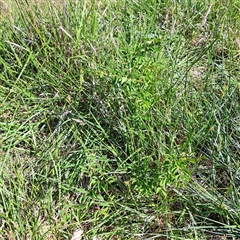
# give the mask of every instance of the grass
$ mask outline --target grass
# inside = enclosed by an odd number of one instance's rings
[[[153,0],[125,1],[99,1],[89,0],[53,2],[45,0],[35,3],[25,0],[17,0],[0,4],[0,70],[0,238],[5,239],[70,239],[78,229],[83,230],[82,239],[177,239],[238,239],[240,235],[240,204],[239,185],[240,181],[239,146],[239,90],[240,33],[238,27],[240,23],[240,6],[238,1],[159,1]]]

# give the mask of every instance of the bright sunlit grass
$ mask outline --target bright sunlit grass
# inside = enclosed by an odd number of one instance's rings
[[[239,95],[240,9],[239,1],[160,1],[154,0],[124,1],[96,1],[92,0],[66,1],[38,1],[17,0],[0,3],[0,189],[0,239],[71,239],[73,235],[81,235],[82,239],[168,239],[214,239],[218,236],[231,239],[238,239],[240,235],[240,195],[239,132],[240,128],[239,109]]]

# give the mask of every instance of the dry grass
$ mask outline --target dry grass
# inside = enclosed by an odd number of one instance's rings
[[[36,1],[32,0],[8,0],[6,1],[0,0],[0,20],[7,17],[11,16],[14,11],[19,4],[19,6],[24,4],[29,8],[25,10],[30,10],[35,6],[39,7],[37,8],[42,10],[48,8],[50,7],[48,6],[54,7],[58,9],[64,6],[66,6],[66,1],[64,0],[55,0],[57,1],[51,0],[40,0]]]

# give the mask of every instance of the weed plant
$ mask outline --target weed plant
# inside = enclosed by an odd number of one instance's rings
[[[13,0],[0,4],[0,211],[0,239],[71,239],[77,229],[83,230],[82,239],[181,239],[240,239],[240,194],[239,133],[240,129],[239,108],[240,5],[237,0],[215,1],[179,1],[135,0],[97,1],[93,0],[47,1]]]

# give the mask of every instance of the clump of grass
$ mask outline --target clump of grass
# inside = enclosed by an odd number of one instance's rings
[[[55,5],[50,1],[36,2],[17,0],[12,11],[12,20],[1,19],[0,57],[1,81],[0,91],[1,107],[0,123],[1,145],[0,153],[1,193],[0,207],[1,221],[1,237],[11,239],[33,238],[44,239],[70,239],[76,229],[83,228],[84,240],[96,236],[102,239],[150,239],[154,238],[187,239],[208,239],[214,235],[236,238],[239,234],[239,162],[239,88],[238,69],[239,55],[238,36],[239,8],[238,4],[211,2],[198,3],[186,1],[179,3],[168,1],[161,3],[157,1],[79,1],[59,2]]]

